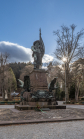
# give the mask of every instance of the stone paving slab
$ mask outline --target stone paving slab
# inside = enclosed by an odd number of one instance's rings
[[[49,111],[39,111],[31,110],[27,110],[23,111],[25,110],[20,111],[13,108],[9,109],[4,109],[4,108],[2,109],[1,107],[0,112],[0,125],[16,124],[29,123],[33,123],[48,122],[66,121],[79,120],[84,120],[84,109],[66,108],[68,109],[52,109]]]

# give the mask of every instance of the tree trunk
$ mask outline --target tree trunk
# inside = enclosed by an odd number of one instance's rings
[[[78,91],[75,91],[75,101],[78,102]]]
[[[77,87],[76,85],[75,88],[75,101],[78,102],[79,89],[79,82]]]
[[[2,90],[3,101],[5,101],[5,96],[4,87],[3,85]]]
[[[66,69],[66,102],[70,101],[69,100],[69,64],[67,62],[66,67],[65,71]]]
[[[69,100],[69,95],[68,90],[68,86],[66,86],[66,102],[70,101]]]

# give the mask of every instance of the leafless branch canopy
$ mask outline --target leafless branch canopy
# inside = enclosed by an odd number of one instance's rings
[[[83,29],[75,35],[74,36],[74,32],[76,27],[73,23],[70,27],[69,29],[68,27],[63,25],[62,27],[61,25],[61,31],[57,30],[58,31],[54,31],[54,35],[58,36],[57,37],[57,47],[54,53],[56,58],[59,60],[62,60],[63,57],[66,57],[67,59],[67,63],[70,63],[72,59],[78,56],[79,52],[77,49],[79,45],[80,38],[82,37],[84,33],[84,29]]]

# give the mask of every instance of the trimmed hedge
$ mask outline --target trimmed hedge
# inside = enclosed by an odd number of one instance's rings
[[[0,101],[0,105],[7,104],[15,104],[15,103],[19,104],[21,102],[19,101]]]

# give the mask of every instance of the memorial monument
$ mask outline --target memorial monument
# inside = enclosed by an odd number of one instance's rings
[[[33,71],[28,75],[30,76],[24,76],[24,82],[18,79],[21,84],[20,87],[24,88],[24,90],[25,91],[21,92],[21,101],[20,105],[15,105],[15,108],[18,109],[35,109],[35,106],[36,108],[38,104],[41,108],[58,108],[57,106],[57,102],[55,97],[53,91],[55,88],[54,89],[54,84],[55,84],[57,79],[56,77],[52,80],[50,84],[48,86],[47,79],[47,71],[43,69],[42,68],[42,58],[45,52],[45,48],[41,35],[41,28],[39,31],[39,40],[37,40],[34,42],[32,47],[31,48],[31,49],[33,53],[32,55],[34,59],[34,67]],[[61,107],[64,108],[66,107]]]

